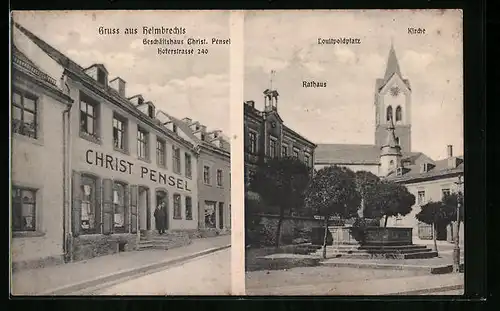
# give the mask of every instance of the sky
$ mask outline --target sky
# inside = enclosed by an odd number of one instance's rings
[[[263,109],[264,103],[262,92],[270,86],[270,71],[275,70],[272,85],[279,93],[279,114],[287,125],[315,143],[337,143],[374,144],[375,113],[374,98],[376,78],[383,78],[392,41],[396,52],[403,78],[408,79],[412,88],[412,151],[420,151],[435,159],[446,158],[446,145],[453,145],[455,155],[463,155],[463,69],[462,12],[457,10],[413,11],[374,11],[302,11],[246,12],[244,24],[244,61],[245,65],[244,90],[244,100],[255,100],[257,108]],[[340,38],[360,38],[360,44],[340,45],[318,45],[318,38]],[[326,88],[302,88],[303,80],[328,83]],[[408,27],[425,28],[426,32],[422,35],[408,35]]]
[[[189,117],[206,125],[209,130],[220,129],[229,136],[229,45],[208,45],[208,54],[198,55],[158,55],[156,46],[143,45],[142,40],[147,37],[152,39],[157,36],[133,35],[122,34],[125,27],[137,27],[141,30],[142,26],[167,27],[185,27],[186,33],[175,38],[215,38],[225,39],[229,38],[229,12],[216,11],[194,12],[136,11],[132,12],[63,11],[59,12],[17,12],[13,19],[80,65],[85,68],[95,63],[103,63],[109,72],[109,79],[119,76],[126,81],[126,97],[142,94],[146,100],[152,101],[156,107],[178,118]],[[98,30],[100,26],[107,28],[121,28],[121,35],[99,35]]]

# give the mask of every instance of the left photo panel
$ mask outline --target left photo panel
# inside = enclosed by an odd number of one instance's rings
[[[92,11],[52,12],[18,11],[11,14],[11,99],[10,112],[11,172],[10,221],[11,295],[231,295],[231,182],[229,97],[230,11]]]

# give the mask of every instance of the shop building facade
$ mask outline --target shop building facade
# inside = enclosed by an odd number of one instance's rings
[[[172,116],[162,113],[164,120],[170,122],[178,128],[179,134],[187,140],[194,144],[199,153],[197,165],[198,205],[198,211],[199,217],[198,227],[204,236],[229,233],[231,226],[231,189],[230,156],[230,146],[229,139],[219,130],[207,130],[206,126],[187,117],[180,120]]]
[[[19,40],[35,59],[61,77],[60,82],[73,104],[70,110],[66,124],[60,124],[50,118],[50,126],[57,127],[58,136],[65,134],[65,150],[61,150],[63,141],[54,141],[55,146],[47,146],[44,155],[63,169],[63,162],[66,174],[57,175],[57,170],[46,171],[39,168],[52,166],[40,164],[33,171],[47,179],[45,185],[52,185],[65,194],[66,198],[51,205],[60,210],[58,214],[65,215],[64,219],[50,219],[58,224],[49,226],[60,235],[60,242],[67,260],[78,260],[135,248],[141,236],[156,230],[154,210],[162,201],[166,207],[165,220],[167,231],[196,231],[198,227],[198,162],[199,150],[179,134],[174,124],[158,120],[155,105],[140,95],[126,97],[126,81],[118,77],[111,80],[104,65],[98,64],[83,68],[21,26],[16,24],[15,30]],[[53,200],[59,199],[57,191],[51,191],[49,197]],[[32,157],[39,159],[39,152],[33,152]],[[66,161],[55,161],[59,156]]]

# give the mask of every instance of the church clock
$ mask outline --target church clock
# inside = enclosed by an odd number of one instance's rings
[[[400,89],[396,86],[395,86],[390,89],[390,93],[393,97],[397,97],[399,95],[400,91]]]

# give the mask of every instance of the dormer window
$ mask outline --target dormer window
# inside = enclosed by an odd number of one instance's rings
[[[150,105],[148,107],[148,115],[150,118],[154,118],[154,107]]]
[[[175,124],[173,124],[173,132],[176,133],[177,133],[177,125]]]
[[[138,105],[142,105],[144,103],[144,99],[141,97],[139,97],[138,100]]]
[[[101,84],[106,85],[106,73],[101,69],[97,69],[97,81]]]
[[[424,173],[430,171],[433,167],[433,165],[429,163],[424,163],[420,165],[421,169],[421,173]]]
[[[204,141],[205,141],[205,134],[202,133],[201,136],[201,140]]]
[[[197,132],[199,129],[200,131],[200,126],[198,125],[197,124],[195,128]]]
[[[403,174],[403,169],[402,167],[398,167],[396,171],[397,176],[402,176]]]

